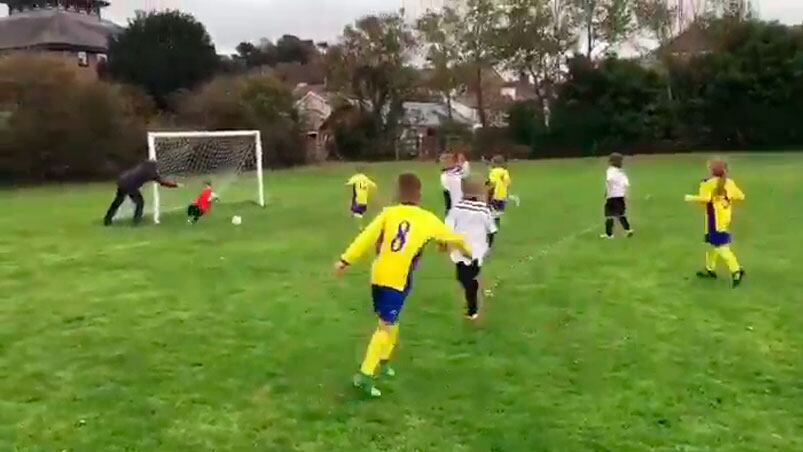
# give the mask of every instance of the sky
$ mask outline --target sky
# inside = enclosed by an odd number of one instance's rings
[[[409,10],[420,10],[428,4],[438,4],[445,0],[108,0],[113,4],[103,12],[105,17],[124,25],[136,10],[145,10],[170,8],[189,12],[205,24],[215,43],[219,53],[231,53],[238,43],[244,41],[258,41],[262,36],[274,40],[284,34],[293,34],[306,39],[334,41],[345,25],[366,14],[399,10],[404,2]],[[777,20],[790,24],[803,23],[803,0],[752,0],[758,7],[760,18],[767,20]]]

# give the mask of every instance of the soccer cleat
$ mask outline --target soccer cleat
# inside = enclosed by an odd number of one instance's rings
[[[740,270],[732,274],[732,287],[735,288],[740,286],[743,280],[746,273],[744,269],[740,269]]]
[[[379,374],[382,376],[392,378],[396,376],[396,371],[391,367],[389,362],[385,361],[386,362],[381,362],[380,365]]]
[[[709,279],[717,279],[717,275],[715,271],[706,269],[707,270],[702,270],[697,272],[696,275],[698,278]]]
[[[363,374],[359,372],[353,376],[352,382],[354,387],[362,392],[366,395],[370,397],[375,398],[381,397],[381,391],[374,386],[372,377]]]
[[[614,235],[602,234],[600,236],[601,239],[614,239]]]
[[[626,236],[629,238],[634,236],[635,231],[631,229],[626,231]]]
[[[471,320],[475,320],[479,318],[479,314],[477,313],[473,314],[468,314],[466,315],[466,319]]]

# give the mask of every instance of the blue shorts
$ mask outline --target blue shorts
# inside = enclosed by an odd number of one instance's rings
[[[372,294],[374,310],[378,317],[383,321],[389,324],[396,324],[401,311],[409,291],[401,291],[388,287],[372,285]]]
[[[731,234],[727,232],[713,231],[715,232],[710,232],[705,235],[705,242],[713,246],[718,247],[727,245],[731,243],[732,239]]]
[[[506,200],[502,200],[492,199],[490,202],[490,206],[492,210],[499,212],[504,212],[507,204]]]
[[[351,212],[354,214],[358,215],[362,215],[366,213],[367,209],[367,205],[363,204],[359,204],[355,202],[353,202],[351,206]]]

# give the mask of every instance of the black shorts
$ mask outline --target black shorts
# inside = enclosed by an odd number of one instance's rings
[[[188,206],[187,213],[188,216],[197,219],[203,216],[203,212],[198,205],[194,204],[190,204],[192,205]]]
[[[476,280],[479,275],[481,271],[481,268],[478,261],[474,260],[470,265],[463,263],[456,263],[456,275],[458,280],[462,282]]]
[[[615,198],[608,198],[605,203],[604,210],[605,217],[620,217],[625,216],[626,212],[626,205],[625,198],[621,197],[617,197]]]

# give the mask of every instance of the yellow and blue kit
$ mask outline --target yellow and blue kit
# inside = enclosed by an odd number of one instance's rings
[[[491,189],[490,198],[490,207],[496,211],[501,212],[505,210],[508,194],[508,190],[511,183],[510,175],[507,169],[500,167],[495,167],[489,172],[488,183]]]
[[[376,189],[377,185],[372,180],[362,173],[357,173],[350,178],[346,184],[347,185],[352,187],[351,212],[356,215],[363,215],[367,210],[370,191]]]
[[[405,300],[411,289],[412,274],[421,255],[423,247],[431,240],[456,246],[468,254],[471,254],[461,235],[455,233],[433,214],[415,205],[399,204],[384,209],[357,237],[341,257],[341,261],[351,265],[370,249],[375,247],[377,254],[372,266],[371,279],[374,309],[380,319],[389,324],[395,324]]]
[[[699,203],[705,206],[705,242],[713,247],[706,255],[706,269],[711,275],[715,271],[717,260],[722,257],[731,273],[743,275],[743,271],[735,255],[731,250],[729,245],[733,241],[730,232],[730,226],[732,218],[732,206],[735,201],[741,201],[745,199],[745,195],[732,179],[726,179],[724,185],[724,193],[717,193],[717,188],[720,183],[720,177],[712,177],[700,183],[698,195],[686,195],[686,201]]]
[[[745,199],[745,195],[732,179],[727,179],[724,186],[725,194],[716,194],[716,189],[719,182],[719,177],[712,177],[700,183],[698,194],[687,197],[688,201],[702,203],[705,207],[705,242],[715,246],[721,246],[729,244],[732,239],[729,229],[732,218],[732,206],[734,201],[741,201]]]

